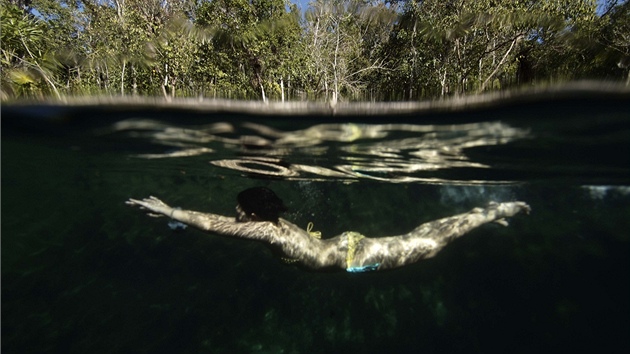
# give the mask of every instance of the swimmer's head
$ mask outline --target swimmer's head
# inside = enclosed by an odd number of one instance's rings
[[[236,209],[238,213],[237,221],[270,221],[276,223],[278,222],[279,214],[288,210],[284,205],[281,199],[270,189],[263,187],[253,187],[245,190],[239,193],[237,198],[238,202]]]

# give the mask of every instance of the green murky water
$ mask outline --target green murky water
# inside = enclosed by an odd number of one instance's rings
[[[629,347],[630,189],[630,103],[626,96],[585,95],[569,98],[544,97],[520,103],[498,104],[472,110],[365,116],[286,116],[213,113],[195,110],[105,106],[96,107],[2,106],[2,353],[98,353],[201,353],[448,352],[627,351]],[[251,186],[272,187],[290,209],[285,218],[304,227],[311,221],[327,238],[351,229],[375,237],[406,232],[418,224],[497,201],[522,200],[533,206],[531,215],[512,218],[509,227],[486,225],[453,243],[435,257],[397,270],[364,274],[308,272],[283,263],[260,244],[212,235],[191,229],[172,231],[163,219],[152,219],[124,204],[127,198],[155,195],[175,206],[233,216],[237,192]]]

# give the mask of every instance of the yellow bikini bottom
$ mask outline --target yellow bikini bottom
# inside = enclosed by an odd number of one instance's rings
[[[359,233],[351,231],[345,233],[347,238],[348,246],[346,257],[346,271],[354,273],[355,272],[364,272],[377,270],[380,264],[381,263],[376,263],[371,265],[359,266],[353,265],[356,251],[358,245],[361,240],[366,237]]]

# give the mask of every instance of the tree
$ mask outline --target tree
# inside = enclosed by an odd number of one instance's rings
[[[213,61],[216,67],[214,81],[223,86],[245,89],[244,95],[254,94],[258,90],[261,99],[267,100],[270,92],[274,95],[284,95],[284,78],[290,75],[293,56],[293,48],[301,35],[295,6],[288,13],[283,0],[260,0],[256,1],[234,0],[221,0],[202,3],[197,12],[196,21],[197,25],[208,27],[213,30],[215,34],[211,45],[205,46],[207,56],[214,56]],[[214,50],[215,54],[207,50]]]
[[[8,87],[14,94],[30,96],[38,92],[46,92],[46,86],[60,99],[60,94],[55,81],[55,73],[58,63],[50,52],[50,48],[45,40],[48,34],[46,26],[39,20],[31,16],[17,5],[2,0],[0,17],[1,21],[1,62],[3,67],[2,76],[3,87]],[[2,96],[9,94],[3,90]],[[21,7],[27,6],[23,3]]]
[[[322,99],[333,103],[337,100],[410,100],[468,94],[519,86],[588,78],[630,81],[629,64],[630,4],[621,0],[604,0],[598,13],[596,0],[477,0],[400,0],[396,1],[354,0],[312,1],[302,17],[295,5],[283,0],[1,0],[1,27],[2,98],[25,96],[62,96],[66,94],[161,95],[165,97],[206,95],[242,99]]]
[[[310,7],[306,14],[306,35],[307,51],[312,54],[312,61],[310,67],[315,89],[319,92],[323,92],[326,99],[334,102],[342,96],[358,97],[368,84],[367,76],[374,71],[387,70],[385,53],[382,49],[388,40],[390,31],[396,18],[395,10],[382,4],[374,6],[369,3],[353,0],[322,1],[318,0],[310,3]]]
[[[397,67],[401,69],[388,80],[383,80],[387,85],[392,86],[389,82],[404,82],[407,92],[403,97],[410,99],[425,96],[441,96],[497,89],[532,82],[535,72],[539,78],[571,73],[563,68],[575,65],[583,54],[575,39],[588,33],[595,20],[595,1],[583,0],[570,2],[553,0],[533,1],[484,0],[472,2],[459,0],[447,1],[427,0],[405,2],[400,20],[394,30],[389,50],[398,58]]]
[[[602,15],[599,19],[597,28],[598,32],[595,37],[596,48],[592,51],[590,68],[592,69],[591,75],[595,77],[612,79],[613,80],[619,78],[625,79],[626,85],[630,85],[630,5],[627,1],[621,4],[616,0],[608,1]]]

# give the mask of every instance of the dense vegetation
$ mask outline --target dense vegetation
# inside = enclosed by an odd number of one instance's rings
[[[2,98],[78,95],[144,95],[172,97],[212,97],[271,100],[410,100],[481,92],[519,86],[579,79],[630,80],[628,69],[630,54],[630,4],[621,0],[459,0],[377,1],[357,0],[311,1],[306,9],[300,9],[291,2],[283,0],[1,0],[1,30]]]

